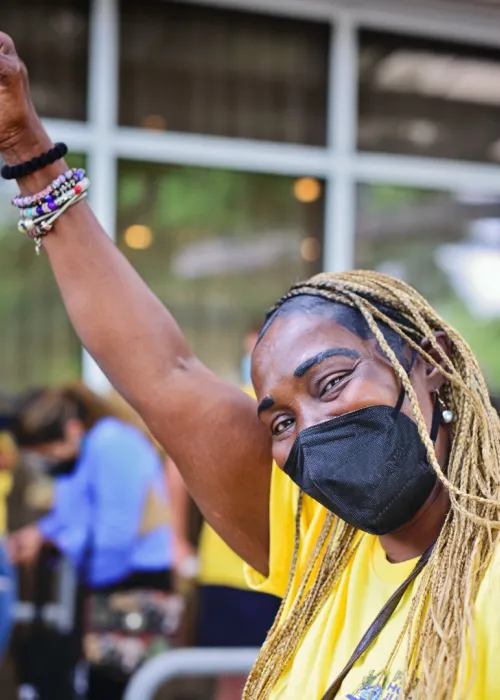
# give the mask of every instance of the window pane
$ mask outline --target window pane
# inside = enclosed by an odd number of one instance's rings
[[[316,180],[188,167],[121,162],[119,168],[118,245],[155,292],[174,314],[198,355],[217,373],[237,381],[242,353],[242,337],[249,324],[262,319],[265,310],[284,292],[292,281],[314,273],[320,268],[323,207],[323,183]]]
[[[15,184],[3,180],[0,185],[0,386],[2,390],[16,391],[35,385],[51,384],[80,377],[81,367],[81,346],[70,325],[48,262],[45,255],[36,256],[33,243],[17,232],[17,213],[10,201],[17,191]],[[68,159],[73,167],[81,167],[85,164],[83,156],[74,156]]]
[[[363,31],[360,35],[358,147],[364,150],[467,160],[496,162],[500,160],[500,51],[491,49],[438,42],[417,38]]]
[[[185,132],[262,139],[284,142],[323,145],[325,137],[329,25],[179,3],[154,0],[121,0],[120,94],[120,124]]]
[[[416,287],[449,323],[465,336],[481,362],[491,389],[498,392],[500,388],[500,355],[497,350],[500,333],[500,195],[474,192],[457,194],[388,186],[360,186],[358,192],[358,213],[356,243],[356,266],[363,268],[375,269],[401,278]]]
[[[86,117],[87,89],[88,74],[89,10],[90,0],[0,0],[0,28],[14,39],[19,54],[25,62],[29,71],[32,97],[39,113],[44,117],[63,118],[83,121]]]

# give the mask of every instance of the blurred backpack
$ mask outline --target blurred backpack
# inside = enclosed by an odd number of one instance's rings
[[[52,624],[43,620],[43,608],[49,602],[54,568],[60,556],[51,549],[43,548],[37,561],[35,575],[35,615],[32,624],[20,631],[16,659],[18,682],[18,700],[76,700],[80,697],[76,689],[75,680],[78,664],[81,654],[81,642],[78,628],[69,633],[63,633]]]

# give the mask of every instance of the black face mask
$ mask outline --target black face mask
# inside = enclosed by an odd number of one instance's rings
[[[66,475],[70,475],[74,472],[79,458],[75,457],[69,459],[57,461],[55,460],[48,460],[44,461],[44,469],[45,473],[52,477],[56,477]]]
[[[436,482],[436,475],[429,465],[426,451],[414,421],[400,411],[406,393],[403,388],[395,407],[379,405],[365,407],[300,431],[283,469],[303,491],[346,522],[359,529],[372,534],[381,535],[392,532],[411,520],[428,498]],[[436,401],[431,432],[432,442],[436,441],[441,415],[439,405]]]

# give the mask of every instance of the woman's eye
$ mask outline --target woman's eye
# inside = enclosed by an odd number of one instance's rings
[[[320,393],[320,397],[321,397],[334,388],[346,375],[342,375],[331,379],[321,388]]]
[[[280,421],[272,427],[272,434],[275,436],[279,436],[288,429],[293,423],[293,419],[289,418]]]

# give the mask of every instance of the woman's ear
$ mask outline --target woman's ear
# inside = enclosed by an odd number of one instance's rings
[[[425,365],[425,375],[426,379],[429,384],[429,389],[432,393],[440,389],[446,378],[440,373],[438,369],[421,358],[421,360]],[[447,357],[451,357],[451,341],[447,334],[443,331],[439,331],[434,334],[434,338],[438,345],[444,352]],[[421,344],[422,349],[436,361],[441,367],[446,368],[446,363],[442,357],[432,345],[429,339],[424,339]]]

